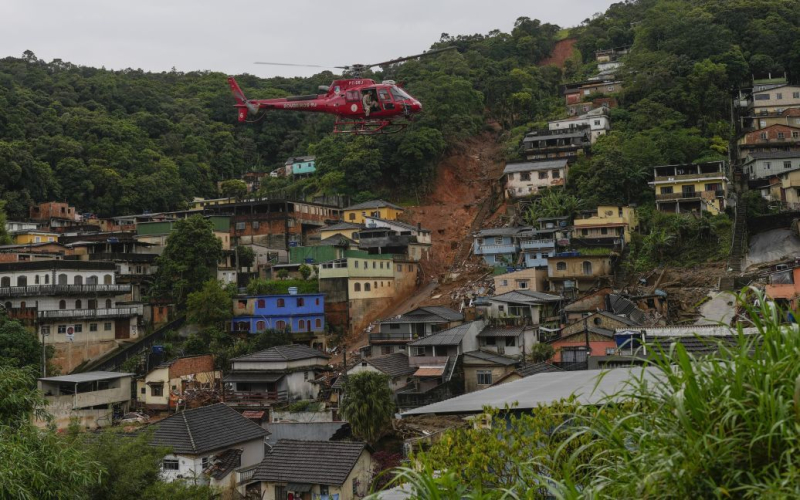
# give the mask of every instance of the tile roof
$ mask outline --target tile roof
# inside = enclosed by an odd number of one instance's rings
[[[761,159],[773,159],[792,158],[796,158],[800,157],[800,151],[770,151],[768,152],[752,152],[748,153],[748,156],[756,160]]]
[[[319,441],[330,441],[335,439],[338,434],[349,434],[349,424],[345,422],[275,422],[265,424],[266,428],[270,433],[266,441],[269,446],[275,446],[280,440]]]
[[[373,200],[354,205],[344,208],[344,210],[355,210],[376,208],[389,207],[398,210],[403,211],[404,209],[397,205],[387,202],[383,200]]]
[[[420,367],[412,374],[416,377],[438,377],[443,375],[444,369],[444,365],[439,367]]]
[[[327,226],[320,228],[320,231],[333,231],[349,229],[361,229],[365,227],[365,226],[358,224],[342,221],[335,224]]]
[[[366,362],[387,375],[391,377],[398,377],[414,373],[415,367],[409,366],[408,356],[404,353],[400,352],[374,358],[366,358]]]
[[[460,344],[466,334],[470,329],[474,322],[467,323],[426,336],[409,343],[412,346],[419,346],[452,345],[456,345]]]
[[[428,306],[419,308],[419,310],[423,310],[428,312],[439,316],[445,319],[452,321],[458,321],[464,319],[464,315],[450,308],[442,306]]]
[[[491,296],[489,300],[503,302],[539,304],[541,303],[556,302],[563,299],[559,296],[538,292],[521,290],[508,292],[497,296]]]
[[[175,454],[197,455],[212,451],[221,450],[243,442],[261,438],[267,434],[266,430],[223,403],[182,411],[152,425],[155,429],[151,439],[151,445],[171,447]]]
[[[271,383],[276,382],[283,378],[286,374],[279,373],[255,372],[251,371],[231,371],[223,377],[223,382],[227,383],[238,382],[254,382]]]
[[[438,323],[456,321],[460,321],[464,319],[463,314],[446,307],[436,306],[421,307],[405,313],[401,315],[381,320],[381,323],[423,323],[427,322],[434,323]]]
[[[492,363],[507,366],[511,366],[515,365],[518,361],[512,358],[495,353],[486,351],[470,351],[463,355],[478,359]]]
[[[328,485],[343,485],[365,448],[365,444],[360,442],[305,441],[295,440],[280,440],[259,465],[252,477],[252,481],[277,482],[289,482]]]
[[[560,160],[555,160],[532,162],[508,163],[504,169],[503,174],[541,170],[546,170],[564,168],[567,166],[567,159],[558,159]]]
[[[477,336],[483,338],[488,337],[517,337],[522,334],[524,330],[524,326],[512,326],[508,327],[498,326],[493,327],[488,327],[481,331]]]
[[[291,361],[321,357],[326,359],[330,359],[330,356],[316,349],[304,345],[296,344],[291,345],[277,346],[251,354],[231,359],[234,361],[253,361],[274,362]]]

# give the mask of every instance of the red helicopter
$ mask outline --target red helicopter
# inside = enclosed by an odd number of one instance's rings
[[[396,82],[389,80],[378,83],[371,79],[361,77],[366,68],[377,66],[387,66],[408,60],[456,49],[456,46],[428,51],[424,53],[370,65],[357,64],[350,66],[338,66],[347,78],[333,81],[331,85],[318,87],[325,94],[295,96],[271,99],[247,99],[233,77],[227,79],[235,98],[239,122],[248,122],[248,114],[257,115],[259,110],[280,110],[299,111],[334,114],[336,118],[334,133],[350,133],[360,135],[381,134],[399,132],[407,126],[413,115],[423,110],[421,103],[402,89]],[[320,67],[325,66],[256,62],[260,64],[287,66]],[[406,118],[404,122],[394,121],[401,117]]]

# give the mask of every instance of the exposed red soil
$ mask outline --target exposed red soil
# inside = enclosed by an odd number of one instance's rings
[[[539,66],[554,65],[563,69],[566,61],[572,57],[575,43],[576,43],[577,39],[571,38],[565,39],[557,42],[551,56],[543,60],[539,64]]]

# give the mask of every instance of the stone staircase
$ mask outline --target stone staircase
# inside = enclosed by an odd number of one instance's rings
[[[737,202],[733,230],[731,250],[728,261],[728,269],[735,273],[740,273],[744,267],[744,258],[747,252],[747,220],[746,216],[747,210],[747,203],[745,198],[741,195],[737,195]]]

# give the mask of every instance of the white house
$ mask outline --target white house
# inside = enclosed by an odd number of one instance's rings
[[[785,172],[791,171],[800,168],[800,151],[772,151],[768,152],[750,152],[746,158],[743,168],[745,173],[749,174],[750,179],[758,179],[767,178],[780,175]]]
[[[162,479],[168,482],[179,480],[185,480],[232,490],[236,487],[236,474],[232,474],[236,468],[257,465],[264,459],[267,431],[258,425],[223,403],[219,403],[177,413],[152,425],[155,429],[150,444],[154,446],[171,448],[171,453],[165,456],[162,462]]]
[[[111,427],[115,408],[121,415],[127,412],[130,405],[132,373],[124,373],[96,371],[69,375],[41,378],[37,380],[38,389],[43,392],[47,404],[46,409],[54,418],[54,423],[58,429],[66,429],[71,423],[72,419],[77,419],[81,428]],[[46,426],[46,422],[36,420],[37,425]]]
[[[592,110],[585,114],[578,116],[549,122],[548,127],[551,131],[556,130],[562,130],[581,127],[588,126],[590,130],[590,141],[593,145],[598,138],[611,130],[611,125],[607,108],[601,107]]]
[[[568,159],[529,162],[508,163],[502,172],[505,177],[506,197],[520,197],[538,194],[539,189],[565,185],[567,180],[568,166]]]

